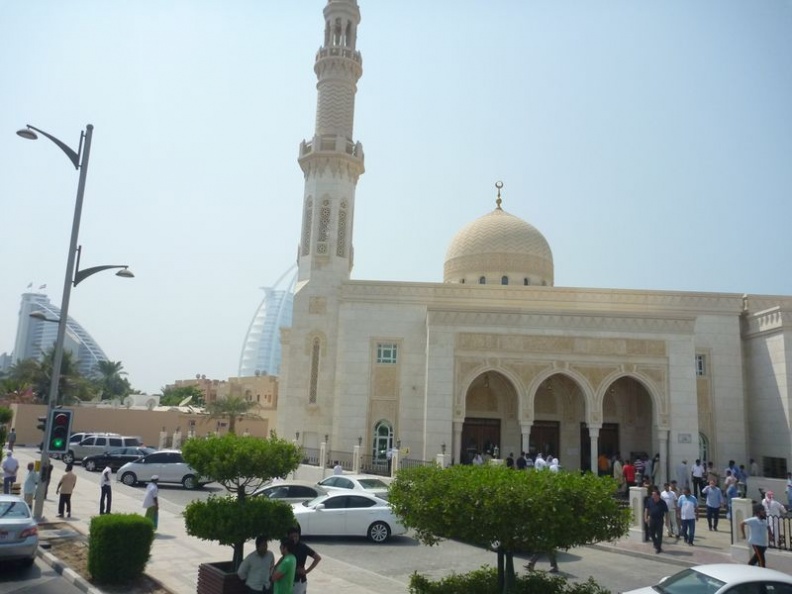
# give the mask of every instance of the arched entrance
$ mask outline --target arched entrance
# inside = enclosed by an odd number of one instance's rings
[[[548,455],[559,458],[562,467],[568,469],[588,468],[589,462],[585,456],[588,449],[588,436],[584,441],[581,437],[580,425],[586,419],[585,395],[579,384],[573,378],[561,373],[546,378],[539,386],[534,397],[534,421],[530,431],[529,449],[532,456],[541,452],[546,459]]]
[[[460,463],[469,463],[477,453],[494,455],[497,451],[499,457],[505,457],[511,452],[520,453],[520,430],[517,420],[517,410],[518,398],[516,389],[508,378],[496,371],[488,371],[477,376],[468,388],[465,401],[465,420],[463,424]]]
[[[621,377],[613,382],[607,390],[603,399],[603,428],[610,427],[608,431],[600,430],[600,453],[612,448],[614,453],[620,453],[622,458],[633,460],[640,455],[646,455],[651,459],[656,448],[653,436],[653,407],[651,395],[642,383],[631,377]]]

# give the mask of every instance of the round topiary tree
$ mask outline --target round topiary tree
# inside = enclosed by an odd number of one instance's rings
[[[287,476],[299,466],[301,459],[300,447],[274,435],[268,439],[228,434],[221,437],[215,436],[204,439],[195,438],[187,441],[182,448],[183,457],[199,474],[223,485],[230,494],[225,496],[212,496],[206,501],[196,500],[187,505],[184,512],[187,533],[200,539],[214,541],[233,547],[233,571],[237,570],[242,561],[245,542],[262,534],[270,538],[281,536],[295,523],[290,505],[249,495],[270,479]]]

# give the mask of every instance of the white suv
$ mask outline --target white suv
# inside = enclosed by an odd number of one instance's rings
[[[135,461],[126,463],[117,471],[116,478],[127,485],[133,486],[141,482],[149,482],[153,476],[158,475],[160,483],[177,483],[188,489],[196,489],[212,481],[203,477],[199,477],[196,471],[185,462],[179,450],[159,450]]]
[[[62,459],[66,464],[70,464],[87,456],[97,454],[101,454],[111,449],[126,447],[135,447],[143,445],[139,437],[102,434],[90,434],[77,444],[70,442],[69,451],[62,455]]]

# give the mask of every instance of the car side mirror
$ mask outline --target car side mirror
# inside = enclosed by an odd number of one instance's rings
[[[316,511],[320,511],[326,508],[324,503],[320,503],[315,506]]]

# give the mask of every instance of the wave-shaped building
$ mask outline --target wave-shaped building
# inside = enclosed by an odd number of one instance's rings
[[[261,287],[265,294],[253,318],[246,334],[240,358],[238,376],[243,377],[261,375],[278,375],[280,371],[281,357],[280,328],[291,327],[294,292],[297,275],[295,264],[281,276],[272,287]]]
[[[43,360],[46,352],[54,346],[57,336],[58,324],[50,321],[30,317],[30,313],[41,312],[51,320],[60,320],[60,308],[52,304],[47,296],[41,293],[22,293],[15,344],[11,357],[11,364],[27,359]],[[84,375],[91,375],[99,361],[107,361],[108,358],[102,349],[85,329],[70,315],[67,321],[64,349],[72,354],[76,361],[79,372]]]

